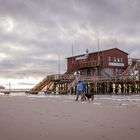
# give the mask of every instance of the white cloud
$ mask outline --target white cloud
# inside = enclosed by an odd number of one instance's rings
[[[0,61],[5,58],[8,56],[4,53],[0,53]]]
[[[0,27],[1,31],[6,32],[4,33],[9,33],[13,31],[14,29],[14,22],[12,18],[10,17],[1,17],[0,20]]]

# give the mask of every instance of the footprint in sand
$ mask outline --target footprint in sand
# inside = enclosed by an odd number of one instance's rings
[[[89,123],[89,120],[82,120],[86,123]]]
[[[130,128],[130,130],[135,130],[135,128]]]
[[[41,126],[43,123],[44,122],[40,122]]]
[[[103,123],[102,125],[101,123],[100,127],[104,127]]]

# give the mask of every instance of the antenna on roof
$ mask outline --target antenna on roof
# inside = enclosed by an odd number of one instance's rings
[[[129,50],[128,57],[130,60],[131,51],[132,50]]]
[[[131,51],[132,50],[129,50],[128,57],[128,63],[131,64],[132,64],[132,58],[130,57]]]
[[[98,38],[98,53],[99,51],[99,47],[100,43],[99,45],[100,41],[100,38]]]
[[[97,58],[98,56],[97,62],[98,60],[97,64],[99,65],[100,64],[100,60],[99,51],[99,46],[100,44],[99,43],[100,39],[98,38],[97,37],[98,41],[98,54]]]
[[[72,45],[72,58],[73,56],[73,43]]]

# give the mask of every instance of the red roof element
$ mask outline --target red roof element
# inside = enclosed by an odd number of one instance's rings
[[[117,48],[113,48],[111,49],[103,50],[101,51],[88,53],[91,55],[92,54],[101,53],[109,51],[116,50],[120,51],[126,54],[127,56],[128,54],[128,53],[121,50]],[[85,54],[82,54],[80,55],[69,57],[67,59],[75,57],[85,56]]]

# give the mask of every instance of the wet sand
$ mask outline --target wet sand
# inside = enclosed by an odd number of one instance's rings
[[[103,100],[96,100],[96,99],[92,102],[87,102],[89,101],[84,102],[78,101],[79,102],[74,101],[74,98],[66,99],[68,98],[38,98],[22,96],[0,96],[0,140],[139,140],[140,138],[140,106],[139,106],[132,102],[122,101],[119,102]]]

